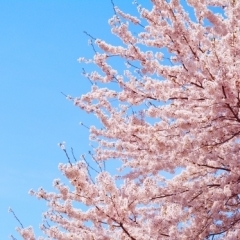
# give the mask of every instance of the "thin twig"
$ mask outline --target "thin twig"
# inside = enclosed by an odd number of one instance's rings
[[[140,70],[140,68],[132,64],[128,61],[127,60],[127,64],[128,64],[133,67]]]
[[[10,235],[11,239],[14,240],[18,240],[12,235]]]
[[[87,165],[87,167],[88,175],[92,183],[94,184],[94,181],[90,172],[89,169],[90,168],[97,172],[96,170],[89,165],[84,156],[83,154],[82,157]]]
[[[93,84],[93,83],[89,77],[87,75],[84,68],[82,68],[83,72],[83,75],[88,79],[91,84],[92,86]]]
[[[93,159],[97,164],[101,172],[102,172],[102,170],[101,166],[97,160],[95,158],[91,152],[92,151],[87,152],[90,154]]]
[[[111,2],[113,9],[115,15],[117,15],[117,13],[115,9],[115,5],[113,1],[114,0],[111,0]]]
[[[60,93],[63,95],[68,99],[73,101],[73,98],[71,96],[67,95],[62,92]]]
[[[63,149],[64,153],[65,151],[66,156],[68,159],[69,164],[72,166],[72,164],[69,157],[67,152],[66,149]]]
[[[95,53],[96,55],[97,52],[93,44],[93,42],[94,41],[90,40],[90,45],[91,45],[93,50]]]
[[[99,173],[99,171],[98,171],[92,167],[91,166],[87,161],[88,160],[86,160],[84,155],[82,155],[82,157],[84,161],[87,165],[87,166],[97,173]]]
[[[14,211],[10,208],[9,207],[9,212],[11,212],[16,220],[18,221],[22,228],[24,228],[23,225],[16,215]]]
[[[92,39],[95,40],[97,39],[95,38],[87,32],[85,31],[82,32],[84,33]]]
[[[81,122],[80,121],[80,125],[84,126],[85,128],[90,129],[90,128],[86,126],[86,125]]]
[[[72,155],[75,161],[76,163],[77,161],[77,160],[74,154],[72,146],[71,149]]]

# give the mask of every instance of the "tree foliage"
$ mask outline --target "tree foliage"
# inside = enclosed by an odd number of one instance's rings
[[[103,127],[90,126],[90,139],[97,146],[90,156],[100,166],[96,169],[83,157],[74,163],[60,164],[59,168],[69,181],[70,187],[57,180],[53,183],[58,191],[54,193],[41,189],[31,194],[48,201],[49,209],[44,216],[49,221],[41,226],[42,232],[52,239],[64,240],[69,239],[99,240],[116,239],[172,239],[237,239],[240,235],[240,214],[239,210],[240,198],[240,162],[239,157],[240,113],[240,0],[189,0],[181,4],[179,0],[152,0],[152,9],[148,10],[136,3],[140,17],[131,16],[114,6],[114,15],[109,21],[112,33],[119,38],[123,44],[115,46],[100,39],[95,39],[89,34],[91,44],[95,53],[93,59],[79,58],[80,62],[96,65],[99,71],[83,72],[92,84],[91,91],[78,98],[70,98],[74,104],[87,112],[95,114]],[[119,176],[112,175],[104,169],[104,162],[121,160]],[[35,239],[32,228],[18,229],[24,239]],[[75,207],[75,201],[85,205],[83,209]],[[171,173],[173,177],[167,177],[166,173]],[[216,12],[212,7],[222,10]],[[194,10],[194,16],[188,12]],[[67,150],[61,146],[67,155]]]

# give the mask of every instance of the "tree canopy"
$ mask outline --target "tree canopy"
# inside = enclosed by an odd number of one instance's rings
[[[58,165],[61,171],[70,182],[68,186],[55,179],[56,193],[40,189],[32,194],[47,201],[49,209],[44,215],[47,220],[41,227],[44,234],[52,239],[64,240],[69,239],[99,240],[120,239],[144,240],[149,239],[237,239],[240,235],[240,214],[239,210],[240,198],[240,161],[239,157],[240,113],[240,1],[232,0],[188,0],[183,3],[178,0],[152,0],[152,9],[147,9],[135,2],[139,13],[138,17],[125,13],[114,5],[114,16],[108,21],[112,32],[123,44],[115,45],[96,38],[88,33],[94,53],[93,59],[79,58],[80,62],[97,66],[98,70],[90,72],[82,72],[92,85],[91,91],[77,98],[68,97],[77,106],[85,111],[96,115],[102,127],[90,126],[90,137],[95,147],[89,156],[98,164],[94,168],[85,156],[70,162],[70,155],[61,143],[61,147],[69,159],[68,163]],[[104,167],[108,161],[121,160],[121,165],[118,176],[110,174]],[[17,228],[24,239],[35,239],[33,228]],[[74,202],[84,204],[87,208],[76,208]],[[194,12],[194,16],[187,11],[186,6]],[[166,173],[171,173],[173,177],[166,177]]]

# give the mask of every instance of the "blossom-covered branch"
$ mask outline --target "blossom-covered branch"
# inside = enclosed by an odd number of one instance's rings
[[[103,127],[90,126],[90,140],[98,144],[90,156],[99,166],[99,172],[85,160],[72,163],[64,147],[69,163],[59,165],[60,170],[70,182],[71,188],[58,181],[54,183],[58,193],[49,193],[41,189],[33,194],[48,201],[49,210],[45,215],[51,226],[42,226],[42,231],[52,239],[137,239],[237,239],[240,235],[240,161],[239,156],[240,118],[239,114],[240,104],[240,1],[232,0],[186,0],[188,5],[184,5],[178,0],[152,0],[152,10],[147,9],[137,4],[139,18],[122,11],[114,5],[114,15],[109,21],[112,33],[120,39],[122,44],[116,46],[88,35],[94,48],[94,55],[92,61],[81,58],[81,62],[94,65],[97,70],[88,73],[84,68],[84,74],[92,84],[91,91],[73,100],[74,104],[86,112],[95,114]],[[113,176],[102,167],[104,162],[120,160],[122,164],[118,176]],[[25,239],[35,239],[31,228],[18,230]],[[75,201],[86,206],[81,209],[75,208]],[[194,15],[189,13],[187,9],[193,10]],[[133,33],[133,27],[138,34]]]

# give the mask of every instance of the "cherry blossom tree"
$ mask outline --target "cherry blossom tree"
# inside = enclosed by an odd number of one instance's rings
[[[65,240],[69,239],[100,240],[115,239],[150,240],[159,239],[240,239],[240,147],[239,143],[240,127],[240,1],[234,0],[188,0],[184,2],[177,0],[152,0],[152,9],[147,9],[135,2],[140,17],[131,16],[114,6],[114,15],[109,21],[112,33],[123,43],[117,46],[95,38],[89,32],[90,44],[94,51],[93,59],[80,58],[79,61],[87,65],[83,73],[92,85],[91,91],[78,98],[68,97],[78,107],[96,116],[103,127],[89,126],[90,140],[95,147],[88,157],[84,156],[74,162],[64,145],[60,145],[70,162],[58,166],[69,181],[69,186],[58,180],[53,181],[57,192],[48,192],[42,189],[30,193],[47,201],[49,209],[44,215],[46,221],[41,226],[43,233],[51,239]],[[111,174],[103,167],[110,161],[121,161],[121,166],[118,170],[118,174]],[[33,228],[17,228],[23,239],[35,239]],[[88,64],[93,64],[99,69],[92,72],[86,71]],[[86,207],[76,207],[76,202]],[[94,166],[88,158],[96,162]],[[50,239],[42,237],[38,239]]]

